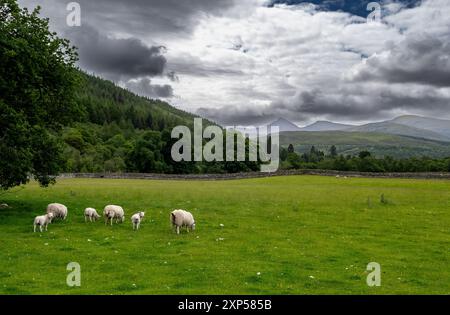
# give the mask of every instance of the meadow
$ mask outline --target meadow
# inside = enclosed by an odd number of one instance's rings
[[[60,179],[55,186],[43,189],[33,182],[19,189],[0,195],[0,201],[8,203],[12,208],[0,210],[0,294],[450,294],[450,181],[432,180],[343,178],[312,176],[291,176],[254,179],[215,181],[124,180],[98,179]],[[107,227],[102,220],[93,223],[84,223],[84,207],[95,207],[100,214],[106,204],[122,204],[126,213],[125,223]],[[33,233],[32,223],[35,216],[44,213],[47,203],[58,202],[68,205],[69,215],[67,221],[54,221],[44,233]],[[171,230],[169,212],[178,207],[194,213],[197,225],[194,232],[177,235]],[[366,283],[368,262],[378,262],[381,266],[381,287],[369,287]],[[81,287],[68,287],[66,265],[77,261],[81,267]],[[133,231],[129,216],[138,211],[146,211],[146,216],[139,231]]]

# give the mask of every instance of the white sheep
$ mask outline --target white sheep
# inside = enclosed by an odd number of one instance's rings
[[[170,219],[171,222],[173,227],[176,227],[177,234],[180,234],[180,228],[184,226],[189,233],[189,229],[194,230],[195,230],[195,221],[193,216],[190,212],[183,210],[179,209],[171,212]]]
[[[145,215],[145,212],[140,212],[135,214],[131,217],[131,221],[133,225],[133,230],[138,230],[140,226],[141,221]]]
[[[95,221],[99,218],[100,218],[100,216],[97,212],[96,209],[92,208],[86,208],[84,213],[85,221],[86,222],[87,222],[87,218],[89,218],[90,222]]]
[[[39,226],[40,232],[42,232],[42,228],[43,226],[45,227],[45,231],[47,231],[48,225],[49,224],[50,224],[54,216],[54,214],[52,213],[48,213],[45,215],[35,217],[33,228],[35,233],[36,231],[36,226]]]
[[[47,206],[47,213],[53,213],[54,218],[61,218],[64,220],[66,219],[68,212],[68,210],[66,206],[62,204],[56,203],[52,203]]]
[[[119,206],[113,205],[109,205],[104,208],[104,212],[103,212],[105,219],[105,224],[107,224],[108,220],[111,220],[111,225],[112,227],[114,217],[116,219],[116,223],[118,223],[119,219],[122,222],[124,222],[125,217],[123,208]]]

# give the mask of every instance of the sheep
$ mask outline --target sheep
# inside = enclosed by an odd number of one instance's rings
[[[33,229],[35,233],[36,231],[36,227],[38,224],[40,231],[41,233],[42,231],[42,226],[46,227],[45,228],[45,232],[46,230],[47,232],[48,224],[50,224],[54,216],[55,215],[51,212],[41,216],[36,216],[34,222]]]
[[[47,206],[47,213],[53,213],[55,219],[56,218],[61,218],[64,220],[66,219],[68,212],[68,210],[66,206],[62,204],[56,203],[52,203]]]
[[[86,208],[84,213],[85,221],[86,222],[87,222],[87,218],[89,218],[90,222],[95,221],[99,218],[100,218],[100,216],[97,212],[96,209],[92,208]]]
[[[184,226],[185,226],[187,231],[189,232],[189,227],[191,230],[195,230],[195,221],[193,216],[191,213],[184,210],[179,209],[171,212],[170,219],[171,222],[173,227],[176,227],[176,230],[177,234],[180,234],[180,228]]]
[[[7,204],[5,203],[1,203],[3,204],[0,204],[0,209],[7,209],[11,207]]]
[[[140,226],[141,221],[145,215],[145,212],[141,212],[134,214],[131,218],[131,219],[133,226],[133,230],[138,230]]]
[[[124,222],[125,217],[123,208],[119,206],[113,205],[109,205],[104,208],[104,212],[103,212],[105,219],[105,225],[107,224],[108,220],[111,220],[111,225],[112,227],[114,217],[116,219],[116,223],[118,223],[119,219],[122,222]]]

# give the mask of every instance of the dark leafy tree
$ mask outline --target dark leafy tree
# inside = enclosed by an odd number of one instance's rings
[[[361,151],[359,154],[359,158],[362,159],[367,158],[371,156],[371,153],[367,151]]]
[[[338,153],[337,154],[337,149],[335,145],[332,145],[330,149],[330,156],[333,158],[337,157]]]
[[[32,12],[20,8],[15,0],[1,0],[0,5],[0,134],[0,189],[5,190],[26,183],[32,175],[45,187],[53,181],[53,176],[64,168],[63,147],[59,138],[54,136],[55,132],[72,121],[74,117],[81,117],[82,111],[74,100],[74,92],[79,81],[78,72],[74,67],[77,57],[76,51],[67,40],[59,38],[56,34],[49,31],[48,20],[39,17],[39,7]]]
[[[294,153],[294,146],[291,144],[289,144],[288,149],[288,153]]]

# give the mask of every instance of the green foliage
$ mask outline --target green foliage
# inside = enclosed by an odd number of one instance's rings
[[[360,159],[363,159],[371,157],[371,153],[367,151],[361,151],[358,155]]]
[[[164,162],[164,158],[161,153],[164,145],[161,138],[161,134],[159,132],[151,131],[146,131],[135,140],[129,153],[128,154],[126,162],[129,170],[136,170],[143,173],[161,173],[166,170],[166,166]]]
[[[334,145],[332,145],[330,149],[330,155],[333,159],[334,158],[338,155],[336,146]]]
[[[79,116],[82,111],[74,100],[74,92],[79,81],[78,72],[73,68],[78,56],[67,40],[58,38],[55,33],[49,31],[48,20],[39,18],[39,8],[31,12],[20,8],[14,0],[2,0],[0,4],[0,117],[2,122],[0,129],[0,191],[28,182],[31,173],[44,187],[53,181],[52,176],[64,167],[61,141],[54,134],[62,125],[70,123],[73,117]]]
[[[294,146],[291,144],[289,144],[288,149],[287,148],[288,153],[293,153],[294,151]]]
[[[289,153],[287,159],[287,163],[282,163],[282,168],[287,169],[318,169],[344,171],[373,172],[377,173],[388,172],[448,172],[449,168],[450,158],[444,159],[434,159],[427,157],[415,158],[395,159],[389,156],[378,158],[372,157],[371,153],[367,151],[360,152],[357,156],[343,155],[338,155],[335,157],[329,156],[325,156],[323,152],[312,146],[309,153],[300,154],[294,153]]]

